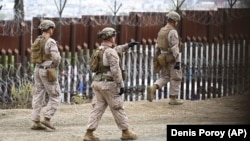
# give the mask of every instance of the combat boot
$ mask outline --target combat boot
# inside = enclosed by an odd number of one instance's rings
[[[85,133],[83,141],[100,141],[100,140],[97,136],[96,137],[93,133],[94,130],[87,130],[87,132]]]
[[[156,84],[152,85],[154,86],[148,86],[147,89],[147,100],[150,102],[152,102],[154,97],[154,95],[156,91],[157,87],[158,88]]]
[[[42,120],[41,122],[42,124],[51,129],[55,130],[55,127],[51,124],[50,119],[45,117],[43,122]]]
[[[177,96],[170,96],[170,99],[169,104],[172,105],[179,105],[183,104],[183,102],[177,99]]]
[[[137,134],[136,134],[132,132],[127,129],[122,131],[122,135],[121,140],[136,140],[137,138]]]
[[[47,128],[43,126],[42,125],[40,122],[41,121],[34,121],[34,122],[31,128],[33,130],[45,130]]]

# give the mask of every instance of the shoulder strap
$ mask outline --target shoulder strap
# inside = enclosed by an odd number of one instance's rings
[[[99,62],[99,68],[98,72],[101,73],[102,73],[106,72],[110,70],[110,66],[104,66],[103,63],[103,55],[106,49],[108,49],[108,47],[107,46],[103,46],[103,48],[99,50],[103,50],[101,52],[103,53],[99,54],[100,61]]]
[[[43,46],[43,52],[44,56],[43,54],[43,60],[46,61],[53,59],[52,58],[51,54],[45,54],[45,47],[47,40],[48,42],[49,37],[44,36],[46,37],[44,37],[43,35],[43,41],[41,45]]]

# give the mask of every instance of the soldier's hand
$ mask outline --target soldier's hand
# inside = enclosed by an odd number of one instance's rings
[[[128,47],[133,47],[135,45],[139,45],[141,43],[137,42],[136,42],[132,41],[134,42],[129,42],[128,45]]]
[[[125,89],[124,88],[120,88],[120,92],[119,95],[122,95],[124,93]]]
[[[176,62],[174,68],[174,69],[179,70],[180,70],[180,62]]]

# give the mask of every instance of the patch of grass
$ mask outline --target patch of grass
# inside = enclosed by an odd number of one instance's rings
[[[21,83],[21,85],[18,89],[15,85],[12,86],[11,91],[11,95],[13,99],[13,103],[15,103],[14,106],[14,108],[19,108],[24,109],[31,108],[32,102],[33,91],[33,87],[34,87],[32,82],[27,82],[29,83]]]
[[[83,96],[78,95],[74,95],[73,97],[72,95],[71,102],[73,104],[80,104],[89,103],[90,102],[88,98],[83,95]]]

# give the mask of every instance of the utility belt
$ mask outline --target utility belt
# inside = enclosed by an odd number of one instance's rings
[[[50,69],[55,67],[49,66],[37,66],[38,68],[43,69]]]
[[[113,78],[113,77],[105,75],[102,74],[104,73],[99,73],[95,75],[93,79],[95,81],[114,81]]]
[[[157,56],[155,56],[155,58],[153,62],[153,68],[155,73],[158,73],[162,67],[166,67],[167,65],[175,62],[175,57],[174,57],[172,52],[166,51],[161,50],[159,55]]]
[[[161,54],[169,54],[171,52],[168,51],[160,50]]]
[[[172,52],[162,51],[161,50],[161,54],[157,57],[160,65],[162,66],[166,66],[168,64],[176,62],[175,61],[175,59]]]

